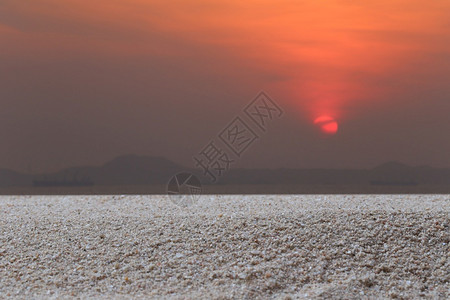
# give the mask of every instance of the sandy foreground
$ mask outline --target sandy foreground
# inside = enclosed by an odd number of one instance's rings
[[[188,208],[179,208],[165,196],[0,196],[0,297],[39,298],[145,298],[199,299],[265,298],[284,299],[335,298],[424,298],[445,299],[450,297],[450,195],[417,195],[300,196],[296,195],[238,196],[210,196],[201,196],[197,204]]]

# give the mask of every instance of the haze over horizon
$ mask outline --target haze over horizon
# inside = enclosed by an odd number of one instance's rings
[[[56,171],[66,167],[85,165],[99,165],[123,154],[161,156],[189,167],[194,167],[193,157],[228,125],[260,91],[265,91],[284,111],[283,116],[270,123],[266,132],[258,131],[259,139],[234,163],[233,168],[370,168],[389,161],[396,161],[414,166],[450,167],[450,26],[450,2],[445,0],[426,2],[422,0],[367,1],[363,3],[342,0],[310,1],[217,1],[207,4],[202,1],[122,0],[110,1],[42,0],[24,1],[2,0],[0,4],[0,137],[0,167],[33,173]],[[337,134],[324,135],[314,123],[316,117],[331,116],[340,125]]]
[[[184,165],[171,160],[163,156],[153,156],[129,154],[121,155],[107,161],[96,164],[88,165],[77,165],[65,166],[60,169],[44,171],[23,170],[25,171],[11,169],[0,167],[0,171],[9,170],[24,175],[29,175],[36,176],[56,174],[58,175],[65,174],[69,176],[77,175],[79,170],[100,168],[107,166],[114,165],[119,168],[124,167],[128,169],[133,168],[139,165],[139,163],[160,165],[161,169],[165,171],[169,168],[173,168],[173,172],[187,172],[192,171],[201,174],[201,169],[193,165]],[[399,161],[387,161],[383,163],[368,167],[348,167],[332,168],[310,167],[257,167],[246,167],[245,164],[236,165],[227,172],[234,170],[236,171],[243,170],[255,171],[262,170],[276,170],[278,171],[283,169],[288,170],[307,170],[311,169],[328,171],[337,170],[335,171],[356,170],[374,170],[378,169],[391,170],[406,170],[411,168],[416,169],[426,168],[427,170],[432,169],[437,169],[448,170],[449,168],[436,168],[426,165],[409,165]],[[157,173],[159,169],[151,169]]]

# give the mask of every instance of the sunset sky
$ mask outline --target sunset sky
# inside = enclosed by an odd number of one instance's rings
[[[0,0],[0,158],[0,168],[34,172],[57,170],[66,166],[100,164],[121,154],[160,155],[187,166],[193,166],[192,158],[231,121],[261,91],[267,92],[285,112],[238,161],[239,167],[287,167],[364,168],[395,160],[411,165],[450,166],[450,0],[371,0],[367,1],[331,0],[314,1],[260,0],[237,1],[161,0],[20,0]],[[330,117],[340,125],[336,134],[324,134],[314,122],[320,116]]]

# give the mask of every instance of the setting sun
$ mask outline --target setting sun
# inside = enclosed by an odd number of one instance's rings
[[[315,119],[314,124],[319,126],[322,132],[326,134],[333,135],[337,133],[338,129],[338,123],[331,117],[324,115],[322,115]]]

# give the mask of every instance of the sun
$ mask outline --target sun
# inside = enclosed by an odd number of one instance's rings
[[[337,133],[339,127],[337,121],[333,118],[327,115],[324,115],[317,117],[314,122],[315,125],[320,126],[321,131],[326,134],[329,135],[333,135]]]

